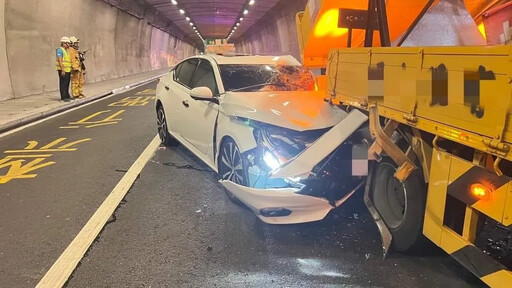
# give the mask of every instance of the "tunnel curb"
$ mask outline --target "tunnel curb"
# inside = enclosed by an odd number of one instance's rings
[[[73,102],[41,112],[5,123],[0,125],[0,134],[8,131],[36,121],[41,120],[69,109],[75,108],[83,105],[103,98],[111,95],[121,93],[127,90],[153,81],[168,73],[164,73],[162,74],[120,87],[92,96],[82,99],[74,100]]]

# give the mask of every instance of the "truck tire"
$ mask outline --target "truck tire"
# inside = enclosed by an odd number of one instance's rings
[[[392,244],[394,250],[401,252],[412,252],[423,246],[426,242],[422,232],[426,201],[426,187],[420,169],[415,169],[404,182],[400,183],[394,176],[397,166],[390,158],[383,158],[380,162],[375,164],[370,185],[370,195],[372,202],[386,224],[393,237]]]

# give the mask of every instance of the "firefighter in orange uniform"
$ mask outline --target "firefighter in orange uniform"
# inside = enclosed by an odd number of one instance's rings
[[[83,94],[84,78],[82,70],[82,64],[80,60],[79,49],[78,44],[79,46],[79,40],[76,36],[71,36],[70,39],[71,43],[71,47],[69,48],[69,52],[71,60],[72,71],[71,72],[71,80],[72,94],[74,98],[83,98],[84,96]]]

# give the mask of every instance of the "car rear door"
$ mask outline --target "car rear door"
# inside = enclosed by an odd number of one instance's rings
[[[164,102],[163,100],[169,131],[178,136],[183,136],[183,131],[186,131],[186,128],[190,127],[185,119],[185,115],[189,113],[186,101],[190,101],[190,97],[191,83],[195,72],[199,63],[199,58],[190,58],[178,64],[174,71],[173,79],[170,84],[165,86],[167,96]]]
[[[199,150],[199,152],[206,156],[213,162],[213,139],[215,127],[215,123],[218,113],[219,105],[210,101],[192,99],[189,94],[183,100],[187,105],[183,120],[187,123],[187,128],[180,132],[186,140]],[[198,87],[208,87],[214,95],[218,95],[218,86],[213,67],[211,63],[206,59],[201,59],[190,85],[191,89]]]

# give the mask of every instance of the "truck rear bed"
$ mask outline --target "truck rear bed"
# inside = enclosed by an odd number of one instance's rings
[[[364,109],[377,104],[380,115],[439,136],[512,161],[511,148],[512,142],[512,46],[494,46],[492,47],[432,47],[390,48],[356,48],[332,50],[328,59],[328,79],[327,88],[330,94],[335,100]]]

